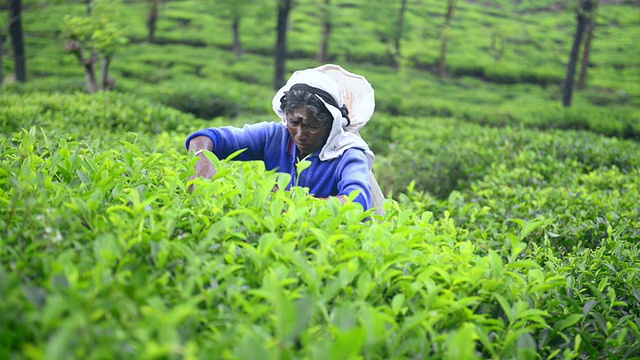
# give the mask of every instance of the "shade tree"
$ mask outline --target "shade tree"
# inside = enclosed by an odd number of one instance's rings
[[[327,61],[328,57],[328,52],[330,35],[333,27],[333,16],[335,12],[335,5],[329,0],[323,0],[320,8],[321,20],[321,37],[319,51],[317,56],[317,60],[319,63],[323,63]]]
[[[4,17],[0,17],[0,89],[2,85],[4,80],[4,66],[3,62],[4,48],[4,33],[5,27],[3,23],[3,21]]]
[[[232,44],[232,48],[236,59],[240,59],[243,57],[244,53],[241,37],[241,26],[242,20],[249,16],[253,15],[257,11],[263,9],[257,6],[256,0],[215,0],[212,4],[212,11],[219,13],[231,20],[231,25],[233,37]]]
[[[367,6],[362,8],[364,18],[372,24],[376,24],[373,30],[377,41],[381,42],[387,49],[387,54],[390,64],[397,68],[399,65],[402,54],[402,40],[405,35],[406,21],[406,15],[408,4],[408,0],[395,0],[391,1],[385,0],[373,0],[368,2]]]
[[[569,61],[567,65],[566,75],[562,91],[563,92],[562,103],[564,107],[570,107],[572,103],[574,83],[574,79],[581,45],[587,27],[595,13],[594,11],[597,6],[597,0],[576,0],[577,2],[575,9],[576,15],[576,31],[573,38],[573,43],[569,57]]]
[[[287,54],[287,42],[288,28],[291,10],[294,8],[294,0],[277,0],[277,6],[276,37],[275,52],[274,89],[278,89],[285,84],[285,78]]]
[[[113,90],[115,85],[114,80],[109,73],[111,64],[117,51],[129,41],[119,23],[118,3],[109,2],[105,0],[92,1],[90,14],[83,16],[65,16],[62,26],[62,34],[66,40],[65,50],[76,57],[84,71],[88,92],[93,93],[103,90]],[[96,67],[99,62],[101,67],[100,80],[97,74]]]
[[[22,23],[22,4],[21,0],[6,0],[8,12],[8,25],[13,51],[15,74],[16,81],[22,82],[26,82],[26,60],[24,38]]]
[[[457,0],[447,0],[447,9],[445,13],[445,19],[441,35],[441,44],[440,55],[438,63],[437,72],[437,76],[441,78],[445,76],[447,58],[448,46],[450,39],[451,24],[452,20],[457,4]]]
[[[160,0],[147,0],[149,9],[147,18],[148,38],[148,43],[155,43],[155,32],[156,34],[158,16]]]
[[[581,61],[581,69],[576,87],[578,89],[583,89],[586,87],[586,83],[592,45],[592,41],[594,37],[594,33],[596,26],[596,21],[595,16],[591,16],[588,21],[586,33],[586,38],[584,44],[584,48]]]

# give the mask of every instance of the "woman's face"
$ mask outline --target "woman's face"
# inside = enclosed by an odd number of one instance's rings
[[[318,121],[313,114],[305,106],[296,108],[286,114],[287,124],[287,128],[297,147],[300,154],[300,159],[308,155],[323,147],[327,140],[330,132],[330,123]]]

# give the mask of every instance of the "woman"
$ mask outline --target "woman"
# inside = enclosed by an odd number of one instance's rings
[[[277,92],[272,102],[274,110],[283,121],[279,123],[269,122],[247,125],[242,128],[228,127],[205,129],[191,134],[186,141],[186,147],[200,157],[195,167],[197,177],[211,178],[215,173],[213,165],[202,151],[212,151],[221,160],[241,149],[247,149],[234,160],[262,160],[267,169],[291,174],[291,184],[309,188],[311,194],[317,198],[338,197],[344,204],[347,196],[356,190],[358,194],[354,201],[360,203],[366,211],[372,207],[372,180],[377,187],[370,171],[375,157],[365,142],[356,133],[372,116],[374,104],[372,87],[363,77],[350,73],[336,65],[325,65],[317,68],[296,71],[284,87]],[[302,160],[310,161],[311,165],[297,176],[297,163]],[[351,102],[349,107],[357,111],[350,118],[346,100]]]

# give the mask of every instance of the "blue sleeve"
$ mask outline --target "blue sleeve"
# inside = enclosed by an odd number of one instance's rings
[[[349,149],[343,154],[341,162],[338,169],[338,195],[349,195],[354,191],[359,190],[359,194],[354,201],[360,203],[363,207],[365,211],[371,208],[372,204],[371,184],[369,177],[369,171],[367,159],[364,152],[359,149]]]
[[[278,133],[278,127],[283,126],[275,122],[264,122],[260,123],[246,125],[242,128],[232,127],[211,128],[198,131],[190,135],[187,139],[185,144],[187,149],[192,138],[199,136],[206,136],[211,139],[214,145],[214,154],[221,159],[225,159],[231,154],[242,149],[247,149],[233,160],[247,161],[252,160],[264,160],[267,143],[271,140],[277,141]]]

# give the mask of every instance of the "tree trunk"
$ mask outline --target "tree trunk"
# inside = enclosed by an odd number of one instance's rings
[[[243,57],[243,53],[240,36],[240,18],[239,16],[235,16],[232,23],[233,37],[233,51],[237,60],[241,59]]]
[[[91,94],[98,92],[100,89],[99,85],[97,81],[95,69],[95,61],[92,59],[82,59],[82,51],[78,50],[77,56],[83,66],[85,73],[85,79],[87,84],[88,92]]]
[[[158,4],[159,0],[151,0],[151,4],[147,24],[149,33],[148,36],[148,42],[152,44],[155,42],[155,37],[156,27],[158,16]]]
[[[8,0],[9,4],[9,27],[14,53],[16,80],[20,82],[26,82],[26,62],[23,31],[22,27],[21,10],[21,0]]]
[[[64,47],[66,51],[73,54],[81,65],[85,73],[85,79],[87,84],[87,88],[89,93],[93,93],[98,92],[100,88],[98,83],[96,79],[95,68],[95,60],[96,56],[94,54],[90,59],[85,59],[83,53],[82,46],[79,42],[69,39]]]
[[[324,0],[324,10],[322,28],[322,32],[320,45],[320,49],[316,60],[320,63],[324,63],[327,61],[328,53],[328,45],[330,34],[332,29],[331,14],[331,0]]]
[[[447,53],[448,49],[449,35],[451,25],[451,21],[456,4],[456,0],[448,0],[448,4],[444,27],[443,29],[441,49],[439,62],[437,72],[437,76],[441,78],[444,77],[446,66]]]
[[[85,0],[87,7],[87,15],[89,15],[89,17],[92,13],[92,0]]]
[[[108,57],[103,59],[101,71],[101,89],[105,91],[110,91],[114,89],[114,80],[109,75],[109,71],[111,62],[111,58],[108,58]]]
[[[1,88],[4,80],[3,63],[4,48],[2,47],[4,46],[3,41],[2,33],[0,31],[0,90]]]
[[[397,23],[397,27],[394,41],[395,49],[394,59],[393,61],[396,68],[396,70],[399,66],[399,59],[401,55],[401,41],[403,34],[405,16],[406,10],[407,0],[401,0],[401,6],[399,14]]]
[[[278,0],[277,29],[277,38],[275,52],[275,64],[274,87],[277,90],[285,84],[286,59],[287,57],[287,30],[289,15],[292,5],[292,0]]]
[[[587,32],[585,42],[585,46],[583,52],[581,67],[579,78],[577,85],[576,84],[577,89],[584,89],[586,86],[586,81],[588,69],[590,58],[591,44],[593,39],[593,35],[596,24],[595,19],[591,18],[587,26]]]
[[[83,64],[83,67],[85,71],[85,78],[87,85],[88,92],[91,94],[98,92],[100,88],[97,82],[94,63],[90,62]]]
[[[574,84],[574,80],[580,47],[585,30],[585,29],[590,18],[590,13],[593,7],[592,0],[581,0],[580,6],[577,12],[577,26],[572,48],[570,54],[570,58],[567,67],[567,71],[563,89],[563,107],[569,107],[572,105],[572,100]]]

